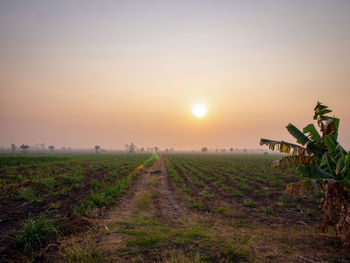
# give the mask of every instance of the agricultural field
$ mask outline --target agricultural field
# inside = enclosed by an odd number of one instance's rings
[[[17,258],[20,251],[26,253],[36,251],[47,241],[33,238],[27,241],[26,231],[30,231],[31,226],[37,230],[50,232],[51,236],[44,237],[53,240],[59,236],[72,234],[86,230],[92,224],[85,217],[89,215],[90,217],[99,215],[125,193],[126,189],[136,175],[141,165],[147,165],[152,158],[151,154],[137,154],[133,155],[119,154],[94,155],[88,154],[73,154],[57,156],[48,155],[4,156],[0,157],[0,246],[0,261]],[[22,228],[23,231],[16,231]],[[37,232],[33,231],[33,235]]]
[[[1,188],[0,203],[2,212],[0,216],[1,227],[0,260],[5,262],[34,260],[46,262],[349,262],[350,251],[344,248],[331,229],[325,234],[318,229],[323,219],[319,209],[320,193],[310,192],[302,196],[290,195],[284,192],[286,184],[301,180],[295,169],[277,170],[269,168],[271,163],[281,155],[215,154],[184,154],[170,153],[150,154],[87,154],[83,155],[1,156],[0,183]],[[37,233],[40,238],[33,237]]]

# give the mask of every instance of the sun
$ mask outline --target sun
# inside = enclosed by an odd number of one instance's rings
[[[196,117],[201,118],[205,116],[207,112],[207,110],[206,106],[202,103],[198,103],[194,105],[192,109],[192,112]]]

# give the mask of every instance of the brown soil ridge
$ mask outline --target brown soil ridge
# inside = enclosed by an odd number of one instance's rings
[[[156,212],[158,217],[165,223],[181,223],[185,216],[189,213],[181,201],[177,198],[175,194],[175,190],[172,186],[170,182],[170,178],[167,171],[166,161],[162,156],[158,161],[159,171],[158,169],[157,173],[159,180],[159,184],[160,192],[158,197],[156,198],[155,203],[157,210]]]
[[[154,217],[163,222],[172,225],[181,224],[182,220],[186,214],[186,211],[184,207],[174,195],[174,189],[171,188],[168,175],[165,161],[163,157],[160,157],[150,168],[146,169],[141,173],[133,185],[130,190],[130,194],[126,195],[121,201],[119,205],[111,209],[100,222],[104,229],[100,234],[96,236],[96,240],[97,246],[103,250],[108,258],[113,258],[114,254],[113,251],[118,247],[123,246],[126,241],[124,236],[113,231],[116,224],[129,222],[141,216]],[[148,204],[143,204],[143,201],[149,197],[150,197]]]
[[[127,222],[140,215],[140,211],[137,210],[138,204],[138,200],[140,200],[141,196],[147,192],[150,178],[152,174],[151,172],[153,168],[153,166],[139,173],[138,177],[125,196],[121,199],[120,203],[107,212],[104,217],[100,219],[100,224],[105,230],[96,235],[96,243],[97,247],[102,248],[105,252],[107,256],[112,256],[113,250],[121,245],[125,242],[124,236],[114,232],[111,228],[113,228],[113,225],[119,222]],[[141,212],[143,215],[148,216],[152,213],[150,212],[152,211],[146,210]]]

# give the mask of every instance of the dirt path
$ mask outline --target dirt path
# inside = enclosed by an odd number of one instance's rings
[[[119,204],[111,209],[100,221],[100,223],[105,230],[96,235],[96,239],[97,247],[104,251],[105,256],[109,257],[113,257],[113,251],[118,247],[123,245],[126,241],[125,236],[121,235],[115,231],[116,224],[121,223],[127,224],[141,216],[152,216],[154,213],[154,207],[151,205],[150,200],[153,193],[149,193],[150,185],[154,179],[153,175],[157,169],[156,167],[159,160],[158,160],[150,167],[142,172],[132,186],[127,195],[123,197]]]
[[[160,193],[159,197],[155,200],[155,204],[157,209],[157,214],[160,219],[161,220],[166,223],[173,224],[177,224],[184,220],[184,215],[188,215],[189,211],[185,207],[178,199],[175,195],[175,190],[171,187],[169,175],[168,175],[165,161],[162,157],[157,165],[160,166],[158,172],[157,170],[158,177],[160,181]]]
[[[125,232],[131,229],[141,229],[145,226],[151,233],[153,228],[152,224],[160,225],[171,228],[180,226],[188,212],[182,203],[176,198],[174,189],[172,189],[167,171],[166,162],[162,156],[150,167],[142,171],[131,186],[126,195],[120,200],[119,204],[108,211],[98,222],[98,229],[89,233],[85,233],[68,239],[63,242],[59,253],[66,259],[62,260],[74,261],[86,253],[90,256],[97,251],[102,254],[104,259],[108,262],[132,262],[137,259],[124,254],[120,251],[127,251],[130,238]]]

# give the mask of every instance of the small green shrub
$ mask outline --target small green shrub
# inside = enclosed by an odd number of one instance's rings
[[[45,245],[54,240],[59,236],[59,232],[56,220],[52,219],[45,215],[42,216],[35,220],[30,218],[30,215],[27,220],[22,223],[22,228],[15,233],[9,236],[9,239],[26,252],[35,249],[37,249]]]

